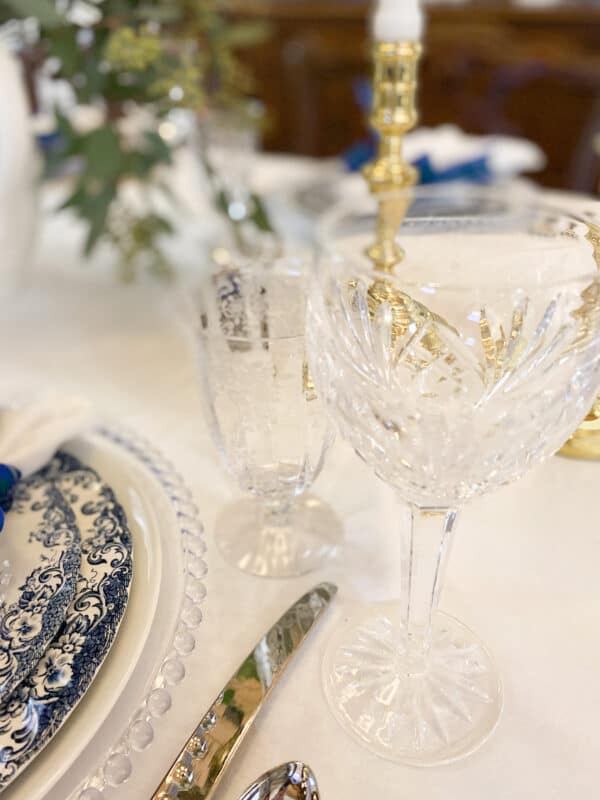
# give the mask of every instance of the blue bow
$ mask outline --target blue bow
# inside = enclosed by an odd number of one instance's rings
[[[5,513],[10,507],[12,499],[12,493],[15,485],[21,476],[20,471],[14,467],[4,464],[0,464],[0,532],[4,527]]]

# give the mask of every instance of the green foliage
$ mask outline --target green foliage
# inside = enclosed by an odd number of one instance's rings
[[[55,5],[51,0],[3,0],[0,4],[0,13],[4,19],[13,17],[17,18],[36,17],[42,26],[48,29],[62,25],[64,21],[62,16],[57,11]]]
[[[153,212],[138,216],[125,213],[120,200],[120,187],[130,178],[147,185],[149,193],[156,182],[158,168],[172,161],[169,145],[152,129],[133,139],[124,135],[121,123],[132,106],[148,109],[156,120],[177,106],[197,110],[209,105],[235,105],[252,88],[252,79],[237,58],[236,48],[257,45],[268,32],[263,25],[233,25],[220,13],[220,0],[105,0],[91,9],[96,16],[79,27],[75,0],[64,0],[58,12],[54,0],[0,0],[0,23],[13,18],[36,17],[40,26],[40,64],[46,56],[56,59],[56,77],[70,82],[79,103],[104,107],[106,120],[99,127],[85,134],[74,129],[64,114],[56,113],[59,144],[48,154],[47,173],[54,174],[74,159],[78,164],[76,184],[62,208],[69,208],[87,224],[85,250],[88,255],[102,238],[111,241],[121,252],[123,277],[130,280],[141,265],[162,278],[172,273],[161,247],[161,239],[172,232],[168,220]],[[268,222],[260,203],[256,202],[256,223],[259,229]]]
[[[150,212],[137,216],[125,207],[120,207],[117,202],[112,209],[113,214],[108,220],[106,226],[106,236],[115,244],[122,256],[121,265],[121,276],[124,282],[132,282],[140,270],[145,270],[155,277],[168,280],[173,274],[173,268],[165,255],[161,245],[162,237],[171,235],[173,231],[170,221],[156,212]]]
[[[162,138],[155,132],[147,131],[136,149],[126,145],[115,127],[108,122],[84,134],[76,132],[67,118],[57,110],[56,115],[60,144],[49,154],[47,168],[51,171],[68,159],[78,158],[82,165],[73,191],[63,204],[62,209],[70,208],[88,224],[88,233],[85,246],[85,253],[90,254],[101,237],[105,234],[118,246],[125,261],[124,273],[129,279],[136,262],[135,250],[152,244],[152,233],[154,229],[157,237],[169,232],[165,228],[165,221],[153,215],[148,218],[146,226],[141,219],[136,221],[137,226],[130,238],[111,229],[108,224],[109,212],[118,195],[119,187],[124,179],[130,178],[145,182],[157,166],[171,163],[171,152]],[[158,275],[166,275],[169,271],[161,260],[155,256],[151,262],[151,271]]]
[[[272,233],[274,232],[267,212],[262,200],[258,195],[253,193],[251,195],[251,199],[253,206],[253,211],[252,220],[255,226],[263,233]]]
[[[148,28],[143,27],[138,30],[127,26],[116,30],[110,36],[105,48],[105,59],[113,70],[143,71],[151,68],[161,55],[162,51],[162,45],[159,35]]]

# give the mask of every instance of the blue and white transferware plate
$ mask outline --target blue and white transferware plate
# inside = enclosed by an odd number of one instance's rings
[[[95,472],[70,455],[61,452],[40,475],[52,480],[72,509],[81,532],[81,567],[75,595],[67,611],[64,622],[29,677],[0,706],[0,791],[18,775],[32,758],[50,741],[83,696],[109,651],[126,609],[132,574],[132,558],[131,537],[124,511],[111,490]]]
[[[40,473],[17,483],[0,542],[0,558],[7,563],[11,576],[0,604],[0,700],[5,699],[30,673],[64,621],[65,615],[75,593],[81,558],[79,532],[73,511],[53,482]]]

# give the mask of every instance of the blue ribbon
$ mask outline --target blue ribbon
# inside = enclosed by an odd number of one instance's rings
[[[14,487],[21,476],[20,472],[17,468],[4,464],[0,464],[0,531],[4,528],[5,512],[11,507],[12,497]]]
[[[429,156],[425,155],[413,162],[419,173],[419,183],[424,184],[438,183],[454,181],[466,181],[474,183],[486,183],[494,178],[487,156],[482,156],[457,163],[445,169],[439,169],[434,167]],[[375,157],[377,153],[377,140],[372,136],[370,139],[356,143],[344,153],[343,158],[347,168],[353,172],[358,171]]]
[[[488,159],[485,155],[458,163],[445,169],[438,169],[434,168],[428,156],[423,156],[412,163],[420,173],[420,183],[425,184],[459,181],[466,181],[474,183],[489,183],[493,178]]]

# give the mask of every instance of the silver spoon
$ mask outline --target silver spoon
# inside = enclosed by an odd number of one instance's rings
[[[239,800],[319,800],[319,794],[315,775],[308,766],[300,762],[291,762],[270,770],[245,791]]]

